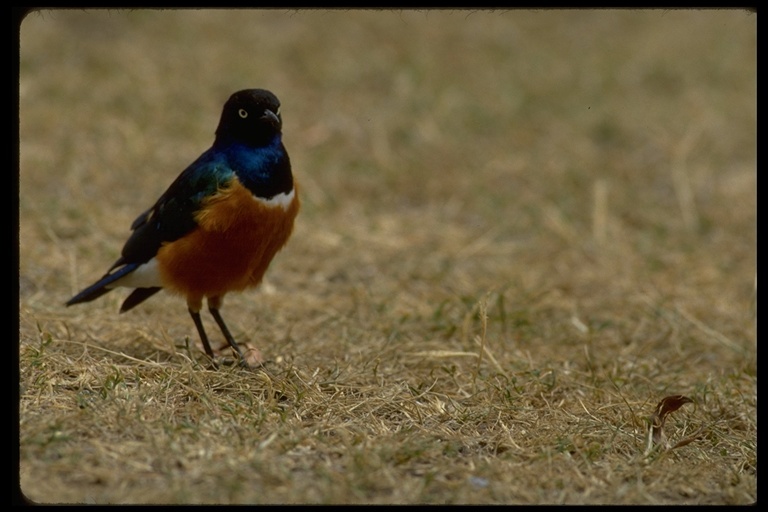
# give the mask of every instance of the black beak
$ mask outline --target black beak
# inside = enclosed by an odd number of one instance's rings
[[[266,120],[271,124],[273,124],[280,128],[281,124],[281,120],[278,114],[275,113],[270,110],[265,110],[263,116],[262,114],[261,119]]]

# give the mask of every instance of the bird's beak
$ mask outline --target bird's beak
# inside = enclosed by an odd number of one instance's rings
[[[277,126],[281,126],[281,121],[279,116],[275,113],[270,110],[266,109],[264,113],[261,118],[267,120],[268,120],[272,123],[276,124]]]

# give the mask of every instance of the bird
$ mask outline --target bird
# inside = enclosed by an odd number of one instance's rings
[[[250,366],[220,313],[225,294],[243,290],[259,285],[276,253],[282,249],[292,234],[300,203],[289,157],[282,140],[282,121],[279,99],[267,89],[245,89],[232,94],[223,107],[212,146],[184,169],[152,206],[136,218],[119,257],[101,278],[69,299],[66,306],[90,302],[118,287],[134,288],[121,305],[120,313],[127,312],[163,289],[186,299],[186,305],[208,357],[216,365],[212,349],[200,315],[205,299],[209,311],[230,347],[236,352],[242,366]]]

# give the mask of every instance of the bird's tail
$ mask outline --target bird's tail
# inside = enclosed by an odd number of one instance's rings
[[[120,309],[120,313],[123,313],[131,309],[161,290],[161,287],[148,287],[146,288],[136,288],[124,301]]]
[[[124,266],[112,273],[108,273],[95,283],[80,292],[66,302],[66,306],[92,301],[112,290],[109,285],[134,271],[141,264],[133,263]]]

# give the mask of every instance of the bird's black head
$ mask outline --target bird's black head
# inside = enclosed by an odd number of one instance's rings
[[[279,110],[281,105],[278,99],[272,92],[262,89],[249,89],[236,92],[228,100],[224,106],[219,124],[216,131],[216,142],[240,142],[255,146],[264,146],[271,142],[275,137],[281,133],[282,122]]]

